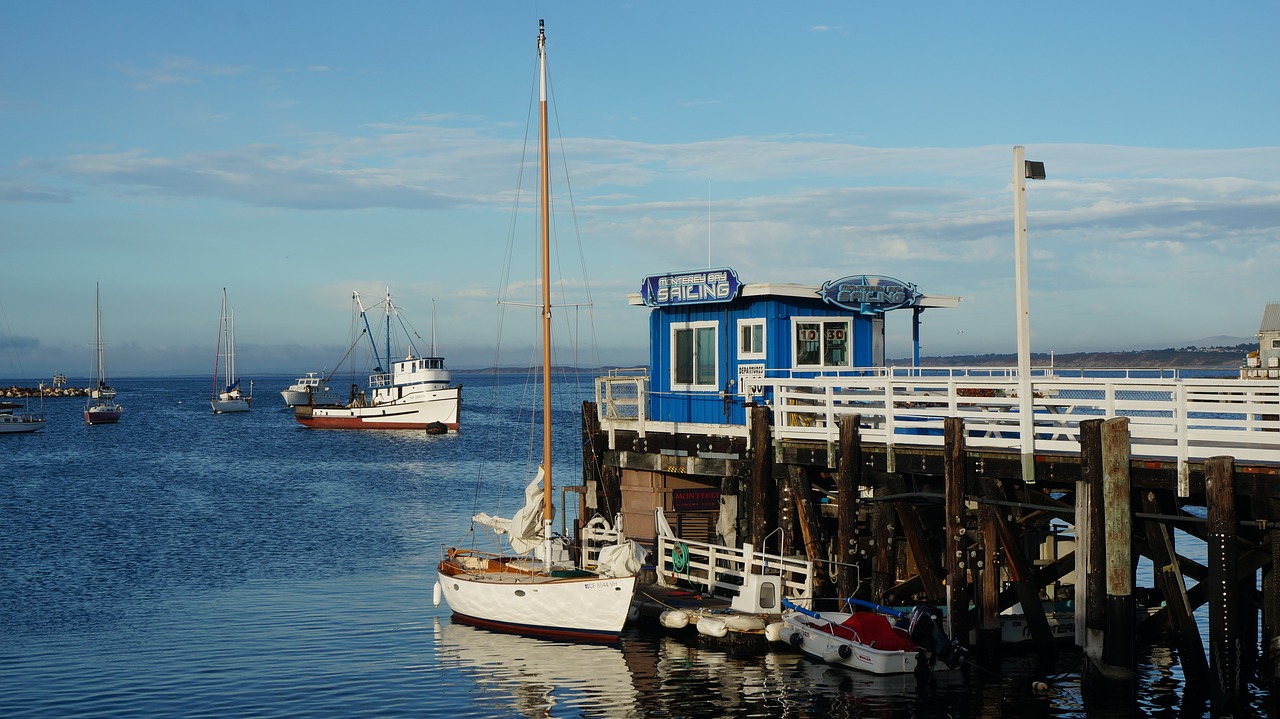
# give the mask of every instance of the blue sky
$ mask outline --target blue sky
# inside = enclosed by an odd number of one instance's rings
[[[347,344],[351,291],[378,298],[389,288],[420,331],[429,333],[434,300],[438,349],[456,369],[494,363],[498,286],[521,181],[538,20],[546,18],[556,124],[573,194],[557,194],[564,257],[585,257],[590,296],[571,285],[565,303],[592,302],[599,362],[636,365],[646,360],[647,312],[625,302],[646,274],[713,266],[733,266],[744,282],[812,282],[865,273],[897,277],[931,294],[963,296],[960,308],[924,314],[924,355],[1015,351],[1012,146],[1045,163],[1049,179],[1028,186],[1032,347],[1047,352],[1178,346],[1212,336],[1252,337],[1280,276],[1280,44],[1280,5],[1273,2],[985,3],[572,2],[436,3],[232,2],[0,3],[0,295],[6,343],[0,376],[88,375],[92,362],[94,282],[101,281],[109,373],[119,376],[210,370],[223,286],[236,310],[240,368],[245,375],[331,369]],[[908,313],[889,318],[889,355],[909,354]]]

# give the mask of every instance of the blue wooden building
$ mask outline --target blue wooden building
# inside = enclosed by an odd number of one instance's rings
[[[631,304],[650,306],[649,417],[657,421],[745,425],[743,384],[754,377],[798,377],[860,373],[885,364],[885,313],[896,310],[911,310],[915,363],[919,359],[919,313],[930,307],[956,307],[961,298],[923,295],[913,284],[878,275],[853,275],[827,281],[820,287],[796,284],[743,284],[730,267],[648,276],[639,293],[629,297]]]

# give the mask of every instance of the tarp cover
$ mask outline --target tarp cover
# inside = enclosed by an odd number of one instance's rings
[[[612,577],[630,576],[639,572],[642,567],[647,551],[633,540],[626,540],[618,544],[611,545],[601,548],[597,561],[596,571],[603,576]]]

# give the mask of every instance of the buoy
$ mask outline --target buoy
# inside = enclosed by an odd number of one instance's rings
[[[801,632],[797,631],[793,631],[789,638],[789,642],[792,646],[797,647],[801,645],[803,641],[803,637]]]
[[[704,616],[698,619],[696,627],[698,632],[704,635],[718,638],[726,635],[727,629],[725,620],[718,617],[708,616]]]
[[[1046,694],[1050,693],[1050,686],[1046,683],[1042,681],[1036,681],[1032,682],[1032,690],[1038,694]]]
[[[688,611],[676,609],[670,609],[662,612],[659,618],[660,624],[665,627],[671,629],[681,629],[686,627],[689,623],[690,615]]]
[[[838,648],[838,654],[841,659],[849,659],[852,655],[852,650],[850,646],[845,644],[841,644]]]
[[[765,628],[765,637],[770,642],[783,642],[782,631],[785,626],[785,622],[774,622],[768,624]]]
[[[441,601],[442,595],[442,589],[438,580],[434,585],[433,592],[433,606],[438,607]]]

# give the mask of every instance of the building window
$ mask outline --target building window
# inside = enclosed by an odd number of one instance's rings
[[[717,322],[681,324],[672,326],[672,388],[688,390],[718,390],[717,365]]]
[[[798,368],[805,367],[838,368],[849,367],[851,359],[850,344],[850,321],[846,319],[834,320],[813,320],[807,319],[795,321],[795,350],[793,366]]]
[[[1271,341],[1271,349],[1280,349],[1280,338],[1272,338]]]
[[[765,359],[766,353],[765,323],[763,319],[745,319],[738,322],[738,355],[739,359]]]

